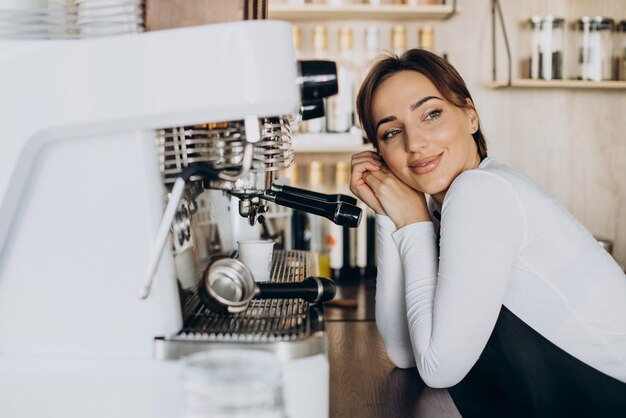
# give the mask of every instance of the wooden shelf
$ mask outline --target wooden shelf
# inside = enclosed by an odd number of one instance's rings
[[[293,138],[293,148],[296,155],[299,153],[343,153],[350,154],[368,150],[373,150],[373,145],[369,144],[362,144],[362,138],[360,133],[305,133],[303,134],[295,134]]]
[[[492,89],[511,88],[532,88],[555,89],[614,89],[619,90],[626,89],[626,81],[603,81],[599,82],[576,80],[541,80],[520,79],[512,81],[511,86],[505,81],[497,81],[488,83],[488,87]]]
[[[457,6],[456,11],[452,4],[412,6],[395,4],[383,5],[378,6],[365,4],[353,4],[341,6],[332,6],[320,4],[308,4],[299,6],[284,4],[271,4],[268,10],[269,19],[296,20],[326,20],[357,19],[364,20],[368,19],[377,20],[383,19],[404,20],[429,19],[447,19],[459,10]]]

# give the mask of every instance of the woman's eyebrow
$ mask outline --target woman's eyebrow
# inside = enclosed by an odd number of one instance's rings
[[[376,127],[376,131],[377,131],[380,125],[389,122],[398,120],[397,119],[397,117],[393,116],[389,116],[382,119],[377,123]]]
[[[443,100],[439,97],[435,96],[427,96],[423,98],[410,105],[410,111],[413,111],[420,106],[426,102],[432,99],[434,99]],[[389,122],[398,120],[397,119],[397,117],[393,116],[387,116],[379,121],[376,126],[376,131],[377,131],[380,125]]]
[[[427,96],[423,98],[410,105],[409,109],[410,109],[411,113],[413,111],[426,102],[432,99],[436,99],[443,100],[439,97],[435,96]]]

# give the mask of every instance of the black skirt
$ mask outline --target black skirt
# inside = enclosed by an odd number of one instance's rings
[[[591,367],[562,350],[542,336],[503,306],[493,332],[477,363],[460,383],[448,390],[464,418],[484,417],[522,418],[547,417],[626,417],[626,384]]]

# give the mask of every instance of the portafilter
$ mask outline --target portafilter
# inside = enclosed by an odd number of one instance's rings
[[[169,200],[164,212],[148,262],[145,274],[138,293],[140,298],[146,298],[149,294],[156,269],[181,199],[185,193],[192,209],[195,195],[204,188],[224,190],[240,199],[239,214],[248,218],[252,225],[257,219],[261,220],[265,207],[260,200],[264,200],[324,217],[341,226],[354,227],[359,225],[362,213],[354,198],[341,195],[325,195],[301,189],[273,185],[273,174],[277,171],[289,167],[293,162],[293,149],[291,145],[291,117],[260,118],[249,116],[240,121],[223,122],[158,131],[158,139],[162,173],[167,187],[171,186]],[[299,61],[299,81],[302,103],[300,115],[303,120],[324,116],[323,99],[338,92],[336,64],[330,61]]]
[[[249,268],[242,261],[223,255],[218,255],[213,257],[202,275],[197,287],[199,299],[214,311],[225,314],[234,314],[246,310],[253,299],[282,298],[299,298],[311,303],[325,302],[332,299],[336,293],[336,285],[332,280],[320,277],[309,277],[301,282],[291,282],[275,283],[255,282],[253,275]]]

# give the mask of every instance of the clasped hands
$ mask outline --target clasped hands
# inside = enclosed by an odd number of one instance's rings
[[[371,208],[375,213],[388,216],[399,229],[409,224],[431,220],[429,215],[424,194],[406,184],[393,174],[378,154],[370,151],[365,151],[352,156],[350,188],[351,192]]]

